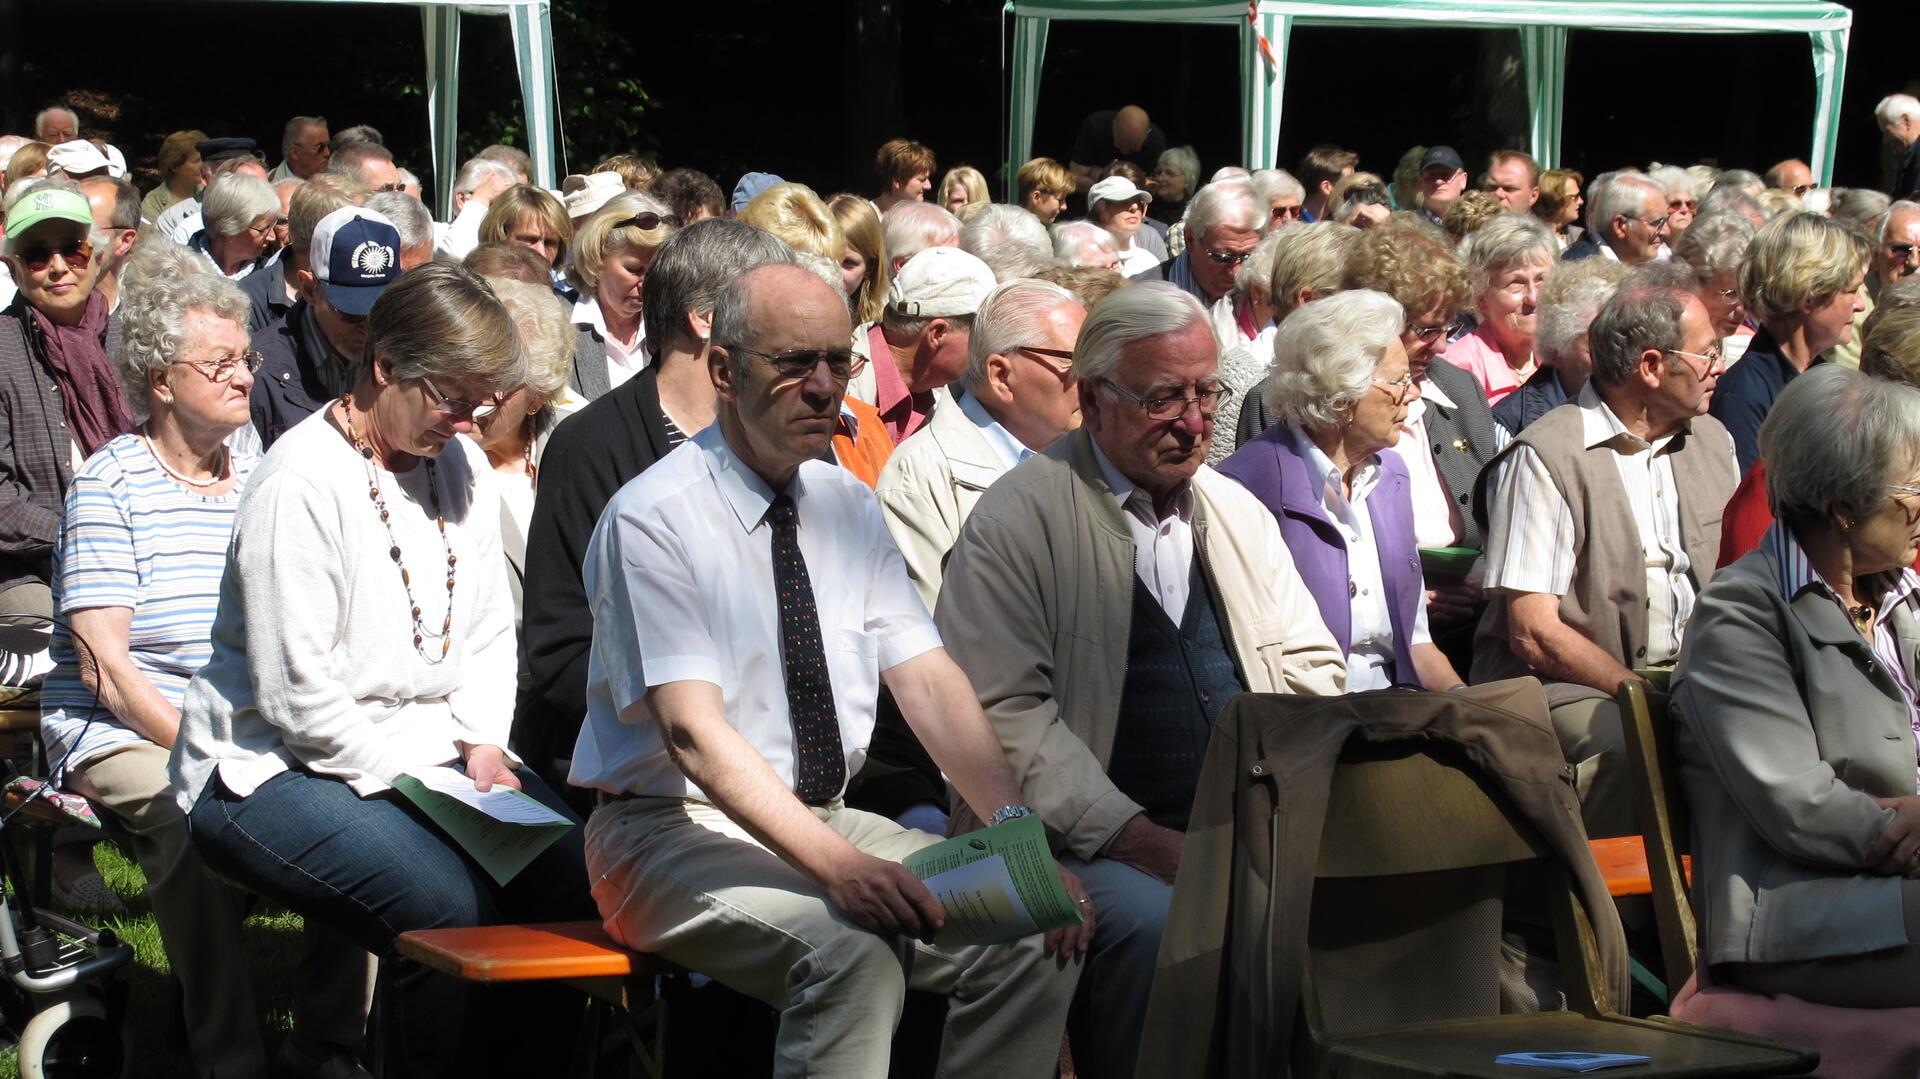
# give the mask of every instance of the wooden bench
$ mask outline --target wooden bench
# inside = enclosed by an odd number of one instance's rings
[[[558,981],[574,986],[613,1013],[635,1055],[641,1073],[659,1079],[664,1076],[667,1005],[688,989],[686,973],[656,958],[628,950],[607,935],[597,921],[423,930],[402,934],[395,943],[397,952],[430,968],[478,985]],[[569,1075],[593,1076],[600,1052],[598,1016],[584,1026]]]
[[[1652,880],[1643,838],[1638,836],[1621,837],[1590,840],[1590,848],[1612,897],[1644,896],[1652,894]],[[1691,857],[1685,855],[1683,862],[1690,881]]]

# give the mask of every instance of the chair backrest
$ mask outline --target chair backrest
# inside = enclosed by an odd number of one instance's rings
[[[1502,1010],[1502,931],[1512,903],[1554,934],[1558,948],[1572,959],[1562,965],[1562,990],[1569,1000],[1591,1003],[1596,951],[1590,929],[1575,904],[1564,865],[1469,760],[1449,747],[1430,743],[1373,744],[1349,741],[1332,776],[1309,923],[1307,977],[1302,996],[1304,1028],[1316,1043],[1356,1032],[1433,1021],[1498,1015]]]
[[[1668,695],[1636,679],[1623,684],[1617,696],[1630,766],[1635,780],[1637,818],[1644,845],[1665,976],[1670,991],[1676,993],[1693,973],[1696,962],[1696,927],[1683,858],[1690,848],[1690,821],[1680,785]]]

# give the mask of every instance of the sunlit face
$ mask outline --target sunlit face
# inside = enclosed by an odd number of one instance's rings
[[[1608,241],[1622,262],[1633,266],[1653,260],[1669,236],[1664,196],[1649,190],[1643,196],[1637,216],[1616,215],[1611,226],[1613,231]]]
[[[1895,210],[1889,217],[1883,238],[1876,246],[1872,270],[1881,285],[1891,284],[1914,274],[1920,270],[1920,213],[1909,210]]]
[[[197,149],[192,149],[189,154],[173,171],[169,177],[170,181],[185,183],[198,184],[202,163],[201,155]]]
[[[1844,534],[1856,576],[1883,572],[1912,564],[1916,557],[1920,557],[1920,495],[1889,489],[1886,501],[1875,511],[1854,522]],[[1920,487],[1920,472],[1907,471],[1894,481],[1907,488]]]
[[[1672,242],[1677,242],[1693,222],[1699,202],[1690,188],[1683,188],[1670,194],[1666,203],[1666,210],[1668,217],[1668,232]]]
[[[1420,394],[1418,384],[1413,381],[1404,345],[1396,338],[1390,342],[1377,366],[1367,389],[1351,407],[1346,417],[1348,422],[1342,433],[1350,460],[1363,460],[1380,450],[1395,444],[1407,419],[1409,406]]]
[[[1449,169],[1443,165],[1429,168],[1421,173],[1420,184],[1427,210],[1437,215],[1442,214],[1464,191],[1468,180],[1464,169]]]
[[[1807,320],[1807,336],[1809,349],[1816,354],[1834,346],[1852,340],[1854,317],[1866,307],[1859,291],[1864,281],[1864,274],[1855,278],[1847,289],[1822,298],[1811,305]]]
[[[1410,368],[1416,380],[1425,380],[1434,354],[1446,344],[1448,333],[1454,322],[1454,313],[1443,304],[1409,318],[1401,336],[1401,342],[1408,356]]]
[[[1159,198],[1174,202],[1183,201],[1189,195],[1185,174],[1182,170],[1170,163],[1159,164],[1147,181],[1148,188]]]
[[[1259,243],[1260,235],[1257,231],[1220,224],[1211,229],[1203,236],[1189,241],[1193,245],[1189,259],[1192,277],[1212,303],[1231,290],[1235,273]]]
[[[805,377],[795,378],[780,374],[769,358],[796,350],[847,350],[852,328],[846,306],[824,282],[796,267],[777,267],[755,273],[748,309],[755,339],[750,342],[716,342],[709,366],[722,406],[723,423],[730,418],[745,442],[750,461],[777,472],[829,453],[846,385],[834,378],[827,363],[816,363]],[[739,347],[753,350],[737,358],[729,354]]]
[[[964,185],[956,183],[951,186],[944,204],[946,209],[956,215],[970,203],[971,197]]]
[[[328,128],[324,125],[308,125],[287,148],[287,165],[294,175],[304,179],[325,169],[331,157],[331,143]]]
[[[1746,313],[1740,291],[1737,270],[1723,270],[1716,273],[1701,287],[1699,295],[1719,336],[1723,338],[1732,334],[1743,325]]]
[[[1563,204],[1561,209],[1552,222],[1557,227],[1563,227],[1573,224],[1581,219],[1584,209],[1584,196],[1577,187]]]
[[[1686,354],[1667,353],[1662,356],[1662,381],[1659,395],[1675,419],[1702,415],[1708,411],[1714,389],[1723,370],[1719,338],[1704,306],[1694,296],[1688,295],[1682,313],[1680,350]]]
[[[516,217],[506,236],[508,242],[524,247],[534,252],[550,267],[554,266],[562,251],[561,239],[542,214],[531,212],[523,212]]]
[[[484,449],[495,451],[512,446],[525,428],[528,417],[538,412],[547,402],[523,385],[505,396],[498,405],[489,404],[475,410],[473,421],[474,435]]]
[[[72,117],[64,111],[55,111],[46,115],[41,124],[39,140],[51,146],[78,139],[77,127]]]
[[[865,255],[850,247],[845,249],[839,265],[844,291],[850,296],[854,296],[866,279],[869,267]]]
[[[1077,382],[1071,369],[1071,355],[1086,313],[1079,303],[1063,303],[1047,312],[1034,339],[989,359],[989,380],[993,382],[992,392],[1006,403],[1004,424],[1023,444],[1037,452],[1045,449],[1059,436],[1080,426],[1081,418]]]
[[[13,253],[9,258],[18,290],[29,305],[56,321],[71,320],[84,308],[92,291],[98,271],[97,254],[91,250],[88,226],[68,221],[48,221],[29,229],[26,235],[15,240]]]
[[[1075,266],[1115,270],[1118,265],[1118,254],[1098,244],[1083,244],[1073,262]]]
[[[250,421],[249,397],[254,377],[244,366],[251,346],[245,325],[202,309],[192,309],[183,316],[181,342],[174,359],[158,378],[167,388],[167,394],[151,394],[157,408],[170,409],[187,425],[231,432]]]
[[[1544,258],[1520,262],[1491,275],[1488,287],[1480,296],[1479,310],[1504,353],[1525,356],[1531,352],[1537,321],[1537,310],[1540,292],[1554,264]]]
[[[1125,347],[1110,377],[1080,382],[1082,421],[1114,466],[1124,475],[1156,496],[1174,492],[1193,477],[1203,462],[1215,419],[1193,403],[1171,418],[1155,419],[1136,401],[1179,396],[1194,398],[1203,390],[1217,388],[1217,345],[1209,328],[1202,321],[1176,331],[1137,341]]]
[[[640,318],[642,308],[641,294],[646,274],[658,248],[629,246],[620,249],[605,259],[601,268],[595,294],[603,313],[615,315],[623,321]]]
[[[1062,196],[1037,188],[1028,192],[1020,204],[1032,213],[1044,224],[1050,224],[1058,217],[1064,205]]]
[[[1508,159],[1495,162],[1488,170],[1486,189],[1499,201],[1505,210],[1515,212],[1529,210],[1538,199],[1539,190],[1524,163],[1518,160]]]
[[[474,428],[473,413],[494,400],[496,388],[480,380],[443,378],[423,379],[396,380],[383,358],[375,360],[386,379],[373,408],[379,419],[379,430],[393,450],[428,458],[437,457],[456,434],[470,433]]]
[[[894,181],[892,185],[893,193],[902,200],[915,201],[924,201],[931,186],[930,173],[919,172],[903,181]]]
[[[1297,195],[1274,196],[1270,201],[1270,229],[1302,221],[1304,211],[1302,199]]]

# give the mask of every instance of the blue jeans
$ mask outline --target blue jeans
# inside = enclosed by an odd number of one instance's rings
[[[363,800],[342,781],[294,769],[276,776],[242,799],[216,778],[209,783],[187,819],[195,846],[213,871],[345,934],[383,959],[382,1074],[414,1077],[480,1073],[543,1074],[569,1048],[584,1005],[577,993],[561,985],[480,990],[393,954],[395,937],[411,930],[598,918],[584,872],[583,829],[576,827],[553,844],[506,885],[501,887],[409,802],[395,794]],[[516,773],[526,793],[571,818],[564,802],[527,768]]]
[[[1069,1028],[1076,1070],[1089,1079],[1129,1079],[1133,1076],[1160,943],[1171,895],[1171,887],[1131,866],[1104,856],[1089,862],[1066,856],[1060,863],[1081,878],[1097,913],[1095,933],[1081,976]]]

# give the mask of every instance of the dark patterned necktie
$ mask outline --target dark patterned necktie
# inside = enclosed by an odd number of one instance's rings
[[[837,717],[810,578],[797,539],[797,510],[789,494],[777,494],[767,516],[772,525],[772,559],[778,600],[787,697],[795,736],[796,793],[806,805],[826,804],[838,795],[845,779],[845,764]]]

